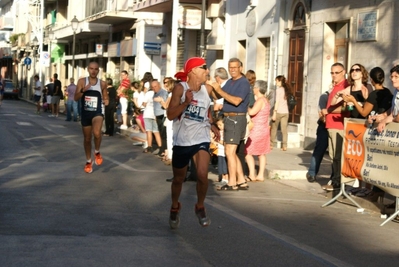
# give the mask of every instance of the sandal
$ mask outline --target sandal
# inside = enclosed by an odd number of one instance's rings
[[[249,188],[249,187],[246,183],[245,181],[244,183],[238,184],[237,183],[238,190],[248,190]]]
[[[152,147],[148,147],[144,149],[143,152],[144,153],[152,153]]]
[[[223,186],[216,189],[219,191],[238,191],[239,188],[236,186],[230,186],[226,184],[227,185],[223,185]]]
[[[251,177],[247,176],[245,178],[245,182],[256,182],[256,179],[252,179]]]

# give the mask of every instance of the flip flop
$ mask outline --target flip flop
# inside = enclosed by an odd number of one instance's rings
[[[247,176],[245,178],[245,182],[256,182],[256,179],[252,179],[251,177]]]
[[[238,184],[237,183],[238,190],[248,190],[249,188],[249,187],[246,183],[245,181],[244,183]]]
[[[216,189],[219,191],[238,191],[239,188],[236,186],[230,186],[226,184],[219,188]]]

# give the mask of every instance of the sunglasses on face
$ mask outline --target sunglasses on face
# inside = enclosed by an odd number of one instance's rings
[[[361,69],[359,68],[353,68],[355,69],[351,69],[350,72],[350,73],[357,72],[361,72]]]
[[[204,65],[197,67],[205,70],[207,70],[207,65]]]
[[[338,72],[330,72],[331,75],[335,75],[333,74],[337,75],[343,72],[343,70],[342,70]]]

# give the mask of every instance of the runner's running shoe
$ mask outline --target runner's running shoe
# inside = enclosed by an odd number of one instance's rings
[[[173,229],[177,229],[179,227],[180,221],[179,213],[181,209],[181,205],[179,201],[178,204],[178,208],[172,208],[171,206],[170,213],[169,224],[172,230]]]
[[[195,213],[199,221],[199,224],[204,227],[209,226],[211,222],[211,221],[208,216],[207,218],[206,212],[204,207],[200,208],[197,208],[197,206],[195,206]]]
[[[85,172],[88,173],[92,173],[93,169],[92,168],[92,161],[90,162],[86,162],[84,169]]]
[[[99,166],[100,165],[103,163],[103,159],[100,153],[100,152],[96,153],[95,154],[95,164]]]

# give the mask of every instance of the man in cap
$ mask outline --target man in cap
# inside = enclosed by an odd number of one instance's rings
[[[204,206],[204,202],[208,186],[208,167],[210,158],[209,149],[211,137],[210,136],[210,129],[215,133],[216,138],[219,138],[219,131],[213,122],[210,110],[212,88],[204,84],[207,80],[208,72],[206,62],[203,58],[194,57],[187,60],[185,64],[184,71],[178,73],[174,76],[183,80],[174,87],[171,100],[167,110],[167,116],[169,120],[173,120],[173,152],[172,163],[174,178],[171,186],[172,202],[170,213],[169,224],[172,229],[178,228],[180,221],[179,214],[181,207],[179,200],[189,161],[192,158],[196,166],[197,176],[197,202],[195,206],[195,213],[198,218],[200,225],[204,227],[209,225],[211,221],[207,215]]]

